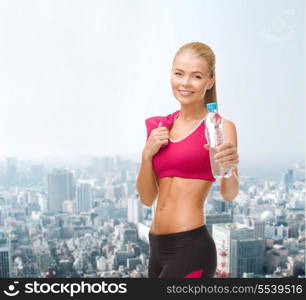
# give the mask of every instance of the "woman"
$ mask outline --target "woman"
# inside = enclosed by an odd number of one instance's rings
[[[151,206],[157,197],[157,205],[149,234],[150,250],[148,278],[185,278],[192,277],[201,278],[214,276],[217,264],[217,256],[215,244],[205,225],[203,206],[208,193],[215,179],[211,171],[209,156],[209,149],[204,133],[205,125],[203,121],[207,113],[206,104],[210,102],[216,102],[215,63],[215,56],[212,50],[205,44],[198,42],[184,44],[175,55],[171,72],[171,83],[173,94],[180,104],[180,110],[165,116],[157,116],[146,119],[147,135],[147,141],[142,153],[142,159],[136,185],[138,190],[141,202],[147,206]],[[232,177],[220,179],[220,191],[225,201],[232,201],[239,192],[237,141],[237,136],[234,123],[228,120],[224,120],[225,143],[217,147],[215,158],[221,165],[232,168]]]

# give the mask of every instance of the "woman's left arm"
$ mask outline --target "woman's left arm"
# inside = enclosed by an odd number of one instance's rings
[[[218,152],[215,156],[215,159],[219,160],[220,164],[225,167],[230,167],[232,170],[232,175],[228,178],[224,178],[224,177],[220,179],[220,192],[225,201],[231,201],[235,199],[239,192],[239,181],[238,170],[237,166],[239,162],[239,156],[237,150],[238,145],[236,128],[234,123],[228,120],[224,120],[224,127],[225,143],[217,147]]]
[[[231,201],[235,199],[239,192],[239,181],[238,170],[237,166],[239,162],[239,156],[237,152],[237,134],[235,125],[233,122],[224,119],[224,130],[225,142],[217,147],[216,146],[217,152],[215,155],[215,159],[224,167],[230,167],[232,170],[232,175],[228,178],[224,178],[224,177],[220,179],[220,192],[225,201]],[[207,150],[208,145],[205,145],[205,147]]]

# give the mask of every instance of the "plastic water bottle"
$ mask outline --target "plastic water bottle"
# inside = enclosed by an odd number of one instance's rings
[[[223,168],[220,163],[215,161],[214,156],[217,152],[216,147],[224,143],[224,137],[223,120],[217,110],[217,103],[208,103],[206,106],[208,111],[207,115],[205,119],[205,134],[207,141],[208,145],[210,146],[209,150],[210,162],[213,176],[217,179],[219,179],[223,177],[227,178],[231,176],[232,172],[231,168]]]

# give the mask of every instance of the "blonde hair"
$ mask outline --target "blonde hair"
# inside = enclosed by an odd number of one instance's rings
[[[191,42],[186,44],[185,44],[179,48],[179,49],[176,53],[173,60],[173,65],[177,56],[183,53],[190,52],[191,52],[196,55],[195,56],[204,58],[208,64],[210,77],[215,77],[215,55],[211,48],[207,45],[203,43],[199,42]],[[216,86],[216,79],[212,88],[206,91],[204,98],[204,103],[206,109],[206,104],[209,103],[213,102],[217,103]]]

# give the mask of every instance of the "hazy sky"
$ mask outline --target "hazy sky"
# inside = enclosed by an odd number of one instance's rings
[[[156,0],[62,1],[23,1],[1,0],[0,8],[0,159],[12,155],[34,157],[49,155],[75,156],[85,154],[132,154],[138,159],[145,143],[146,132],[144,120],[149,116],[170,114],[180,108],[179,103],[172,94],[170,84],[170,73],[173,56],[180,46],[190,41],[201,41],[211,46],[217,56],[216,69],[219,112],[237,125],[240,164],[256,165],[271,162],[275,164],[294,161],[304,162],[305,150],[305,10],[303,0],[264,0],[172,1]]]

